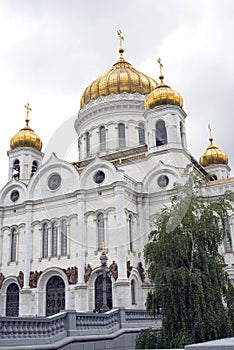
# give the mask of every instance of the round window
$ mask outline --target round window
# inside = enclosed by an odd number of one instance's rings
[[[16,202],[19,198],[19,192],[17,190],[13,190],[11,193],[10,197],[13,202]]]
[[[55,173],[51,175],[50,176],[48,180],[48,186],[50,190],[55,190],[60,186],[61,182],[61,176],[57,173]]]
[[[168,176],[164,175],[160,175],[157,181],[157,182],[159,186],[159,187],[163,188],[167,186],[169,182],[169,180]]]
[[[105,173],[103,171],[99,170],[94,174],[94,181],[98,184],[102,183],[104,181],[105,177]]]

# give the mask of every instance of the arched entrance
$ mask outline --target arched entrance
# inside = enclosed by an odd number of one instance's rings
[[[16,283],[12,283],[8,286],[6,296],[6,316],[13,316],[17,317],[19,314],[19,288],[17,284]]]
[[[46,287],[46,316],[50,316],[57,313],[61,310],[65,308],[65,284],[62,278],[58,276],[52,276],[48,281]]]
[[[96,310],[101,308],[103,304],[103,275],[101,275],[97,277],[95,283],[95,308]],[[110,277],[108,276],[106,276],[106,280],[107,296],[107,306],[110,308],[108,309],[112,309],[112,282]]]

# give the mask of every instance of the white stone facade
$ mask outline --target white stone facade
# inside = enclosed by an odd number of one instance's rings
[[[0,218],[1,222],[0,245],[0,315],[6,315],[9,301],[7,291],[11,284],[18,286],[19,296],[19,315],[47,315],[48,302],[48,282],[55,276],[63,283],[64,293],[64,303],[61,308],[83,311],[93,310],[97,306],[95,287],[96,279],[103,273],[100,267],[101,243],[104,242],[106,254],[108,258],[108,267],[114,260],[118,267],[118,278],[112,273],[109,278],[112,297],[112,307],[122,307],[139,309],[144,308],[146,297],[150,287],[147,278],[143,254],[143,249],[153,225],[154,216],[172,195],[174,182],[185,183],[192,168],[197,166],[187,149],[185,126],[186,113],[178,106],[166,106],[144,111],[144,95],[123,93],[119,95],[112,95],[92,101],[79,112],[75,125],[78,136],[79,160],[75,165],[57,158],[53,153],[47,162],[42,162],[43,154],[31,148],[24,147],[9,152],[9,181],[0,192]],[[234,188],[234,179],[228,177],[230,168],[222,166],[214,168],[218,178],[203,191],[211,196],[218,196]],[[234,281],[234,239],[233,235],[234,213],[230,218],[232,244],[226,244],[221,248],[226,258],[228,272]],[[158,146],[156,141],[158,120],[165,128],[167,138],[165,143]],[[23,177],[14,178],[12,168],[15,159],[19,159]],[[33,160],[37,161],[38,168],[32,177],[30,171]],[[102,131],[105,137],[101,140],[100,127],[105,127]],[[144,140],[138,125],[143,126]],[[119,124],[124,125],[124,135],[122,128],[119,132]],[[139,262],[145,270],[143,274]],[[93,270],[88,273],[88,266]]]

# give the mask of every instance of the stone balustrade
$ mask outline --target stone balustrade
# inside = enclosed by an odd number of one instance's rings
[[[0,350],[15,346],[33,346],[36,344],[38,349],[46,344],[51,344],[64,339],[68,340],[69,337],[77,337],[110,335],[122,329],[146,328],[150,327],[157,328],[161,328],[161,319],[155,320],[147,315],[145,310],[114,309],[102,314],[88,313],[81,313],[74,310],[69,310],[63,311],[58,314],[48,317],[0,317]]]

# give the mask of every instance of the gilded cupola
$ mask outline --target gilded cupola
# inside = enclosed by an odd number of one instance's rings
[[[80,105],[80,110],[91,101],[96,99],[102,96],[107,96],[111,94],[120,94],[124,92],[131,93],[139,93],[143,95],[147,95],[157,86],[157,82],[153,79],[142,73],[136,69],[129,63],[123,58],[124,50],[122,46],[123,36],[121,30],[117,31],[120,41],[120,45],[119,52],[120,56],[117,62],[105,73],[92,82],[85,90],[81,98]]]
[[[216,146],[213,143],[213,138],[211,135],[211,129],[209,124],[208,129],[209,127],[210,136],[209,138],[210,144],[207,148],[206,150],[200,158],[199,163],[204,167],[215,165],[223,164],[227,165],[228,163],[228,156]]]
[[[42,148],[42,142],[39,136],[35,133],[33,129],[31,129],[29,125],[28,126],[30,120],[29,117],[29,113],[31,110],[29,104],[26,104],[25,107],[27,111],[25,120],[26,124],[16,135],[11,138],[10,143],[10,147],[12,150],[17,148],[26,147],[31,147],[36,149],[40,151]]]
[[[183,99],[179,93],[173,90],[170,86],[166,85],[163,81],[164,77],[162,73],[162,68],[163,66],[161,62],[161,59],[159,57],[158,61],[160,68],[160,74],[159,78],[160,80],[160,84],[146,97],[145,102],[145,109],[150,109],[157,108],[164,105],[177,105],[181,107],[182,109],[183,105]]]

